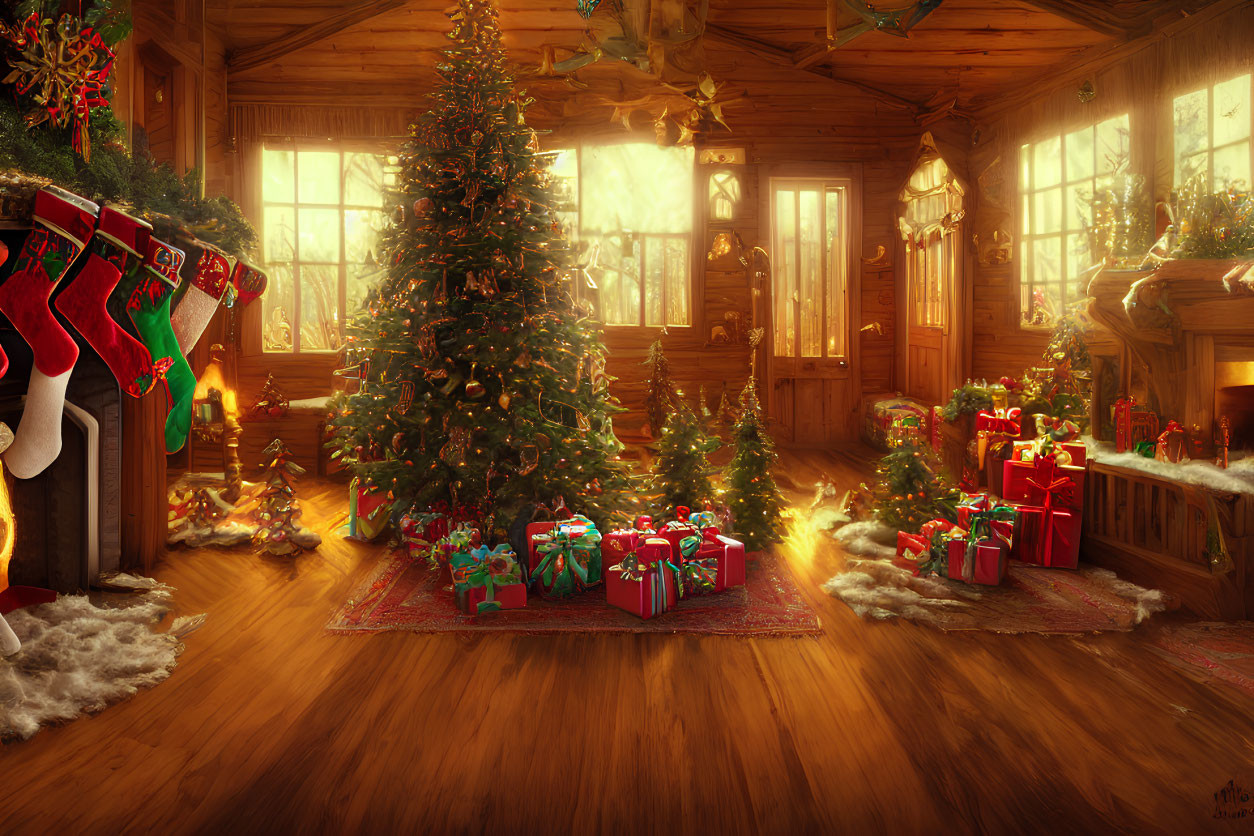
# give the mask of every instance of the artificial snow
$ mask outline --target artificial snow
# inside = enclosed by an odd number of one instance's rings
[[[115,607],[97,607],[85,596],[64,596],[51,603],[13,611],[5,617],[23,645],[17,654],[0,660],[0,738],[31,738],[42,725],[72,720],[84,713],[94,713],[168,678],[183,647],[176,635],[153,632],[148,625],[161,619],[170,609],[166,597],[139,600]],[[190,632],[185,622],[179,635]]]
[[[1165,462],[1145,457],[1133,452],[1116,453],[1109,445],[1102,444],[1089,437],[1084,437],[1089,457],[1101,463],[1137,471],[1165,479],[1223,492],[1254,494],[1254,456],[1231,460],[1227,469],[1220,468],[1208,460],[1195,460],[1179,463]]]
[[[923,620],[929,609],[967,606],[964,602],[951,597],[957,595],[978,599],[978,593],[971,590],[958,590],[942,582],[927,578],[914,578],[909,571],[890,564],[856,560],[850,562],[851,570],[834,576],[821,586],[824,591],[844,602],[858,617],[885,620],[898,617]],[[907,585],[913,584],[938,597],[928,597]]]

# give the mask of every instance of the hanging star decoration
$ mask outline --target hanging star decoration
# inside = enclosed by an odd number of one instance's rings
[[[107,82],[115,56],[95,29],[68,14],[55,23],[34,12],[18,27],[0,23],[0,36],[15,55],[10,58],[11,71],[2,82],[14,85],[19,96],[29,96],[40,108],[25,118],[31,128],[47,120],[61,128],[73,126],[73,147],[86,161],[90,161],[90,143],[88,129],[90,108],[108,106]]]
[[[864,22],[873,26],[876,30],[903,37],[907,37],[909,31],[929,14],[941,5],[942,0],[919,0],[910,7],[886,11],[877,10],[871,3],[860,0],[844,0],[846,8],[859,16]]]

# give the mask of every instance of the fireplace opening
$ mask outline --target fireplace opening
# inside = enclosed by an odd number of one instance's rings
[[[1254,450],[1254,357],[1249,361],[1220,361],[1215,363],[1215,420],[1225,417],[1230,421],[1231,434],[1230,450]]]

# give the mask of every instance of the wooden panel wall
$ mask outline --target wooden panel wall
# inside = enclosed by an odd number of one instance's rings
[[[1002,178],[1003,206],[994,205],[988,188],[977,185],[974,206],[974,231],[986,237],[992,226],[991,219],[1008,212],[1004,227],[1018,238],[1018,151],[1020,144],[1078,128],[1129,111],[1133,130],[1132,169],[1145,175],[1155,201],[1165,200],[1171,191],[1173,165],[1171,103],[1174,96],[1250,70],[1254,60],[1247,46],[1254,35],[1254,17],[1247,5],[1225,0],[1163,29],[1154,37],[1117,46],[1090,61],[1055,75],[1048,88],[1035,83],[986,107],[974,126],[980,137],[970,155],[970,175],[990,183]],[[1039,360],[1049,332],[1019,325],[1018,252],[1010,264],[992,265],[975,262],[972,325],[972,377],[993,379],[1008,374],[1015,375]],[[1098,95],[1091,103],[1081,103],[1075,92],[1085,79],[1093,82]]]

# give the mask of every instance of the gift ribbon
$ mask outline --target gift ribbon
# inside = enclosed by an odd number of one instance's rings
[[[552,590],[568,572],[577,586],[588,585],[588,568],[575,559],[575,551],[581,551],[589,554],[599,546],[601,535],[587,517],[577,517],[572,521],[563,521],[564,525],[578,520],[581,526],[587,526],[577,535],[572,537],[569,532],[563,532],[559,526],[545,541],[537,544],[537,553],[543,557],[532,576],[540,578],[543,588]]]
[[[1042,491],[1044,495],[1043,507],[1047,515],[1052,509],[1053,500],[1056,495],[1062,503],[1066,503],[1070,496],[1073,485],[1072,479],[1065,476],[1054,478],[1056,464],[1053,458],[1043,457],[1037,460],[1036,470],[1039,480],[1031,478],[1027,481],[1030,486]]]
[[[968,583],[972,583],[974,579],[976,553],[979,542],[988,539],[997,540],[1008,549],[1012,541],[991,524],[995,521],[1005,521],[1013,523],[1017,516],[1017,510],[1009,506],[998,506],[990,509],[972,513],[968,521],[968,530],[962,568],[963,580]]]
[[[717,587],[718,558],[711,557],[692,560],[685,560],[682,564],[683,578],[692,583],[693,590],[713,590]]]

